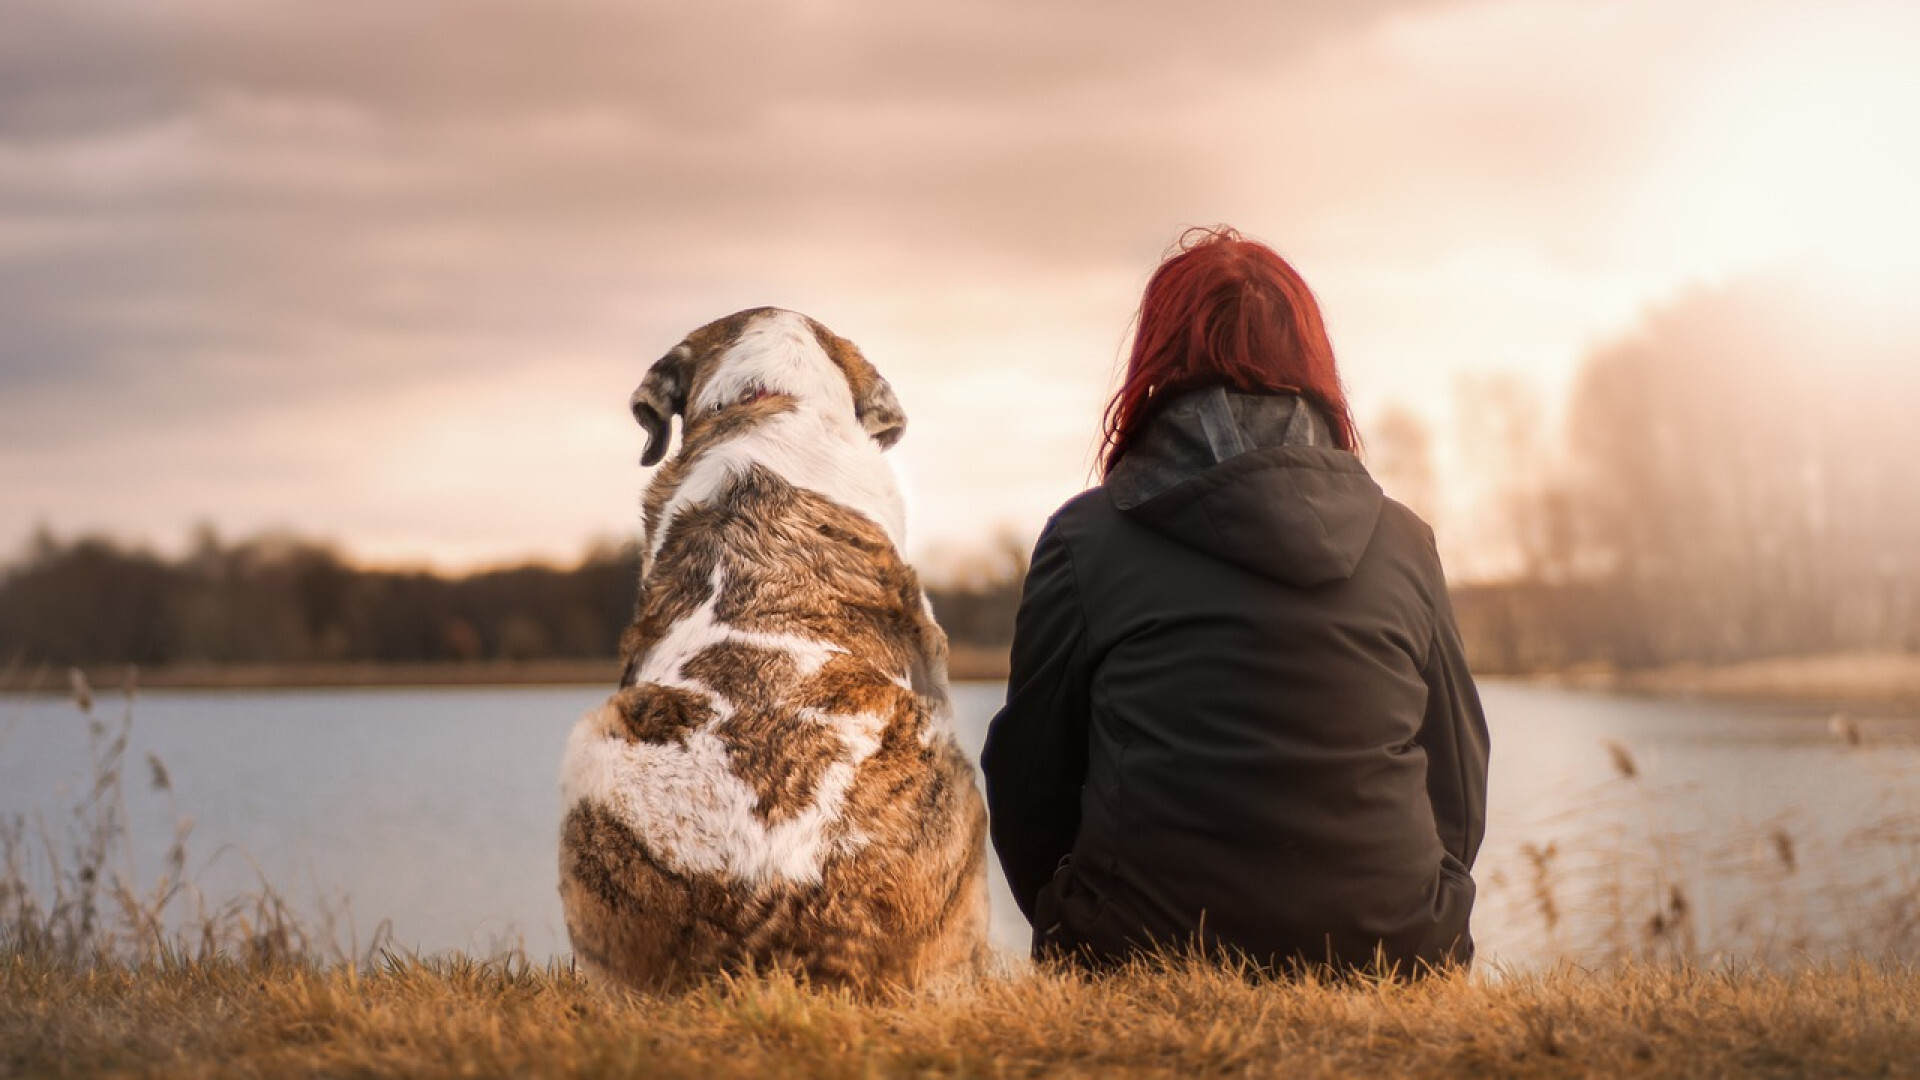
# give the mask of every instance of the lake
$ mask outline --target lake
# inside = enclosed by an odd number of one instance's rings
[[[1490,680],[1481,686],[1494,741],[1488,838],[1475,872],[1482,889],[1475,922],[1482,957],[1518,968],[1631,954],[1781,960],[1856,952],[1920,952],[1920,718],[1866,715],[1839,719],[1818,709],[1635,699]],[[333,911],[342,944],[389,919],[395,944],[424,952],[520,948],[537,961],[568,951],[555,885],[559,759],[573,720],[605,696],[600,687],[247,692],[143,692],[135,703],[125,791],[134,849],[133,880],[152,885],[180,818],[190,818],[189,873],[210,904],[269,884],[302,912]],[[68,699],[0,696],[0,818],[42,823],[59,849],[92,782],[86,719]],[[1000,685],[960,684],[953,693],[962,740],[975,752],[1004,691]],[[995,869],[993,938],[1007,949],[1024,952],[1027,931]],[[94,711],[112,727],[128,704],[107,694]],[[147,755],[163,763],[172,790],[156,790]]]

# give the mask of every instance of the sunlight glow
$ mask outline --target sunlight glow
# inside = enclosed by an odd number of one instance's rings
[[[1699,211],[1695,242],[1724,255],[1771,261],[1810,257],[1867,273],[1915,267],[1920,243],[1920,215],[1912,199],[1920,178],[1920,74],[1911,62],[1911,46],[1920,30],[1920,17],[1910,13],[1891,26],[1816,22],[1806,13],[1790,18],[1776,12],[1724,59],[1709,65],[1715,80],[1684,128],[1690,143],[1677,158],[1674,182],[1689,192],[1684,205]]]

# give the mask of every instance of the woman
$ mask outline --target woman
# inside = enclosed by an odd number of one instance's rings
[[[1052,517],[1037,543],[1017,618],[1007,704],[991,724],[982,758],[994,841],[1016,900],[1035,928],[1035,956],[1065,955],[1098,969],[1140,950],[1195,943],[1281,971],[1304,963],[1408,972],[1470,961],[1471,868],[1483,834],[1488,734],[1449,603],[1431,529],[1383,494],[1355,455],[1358,439],[1315,299],[1300,276],[1272,250],[1229,231],[1194,231],[1148,282],[1126,377],[1105,415],[1104,484],[1071,500]]]

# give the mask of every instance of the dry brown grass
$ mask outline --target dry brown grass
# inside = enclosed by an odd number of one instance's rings
[[[1249,983],[1229,973],[1195,964],[1141,969],[1099,982],[1042,972],[986,982],[944,995],[865,1003],[777,978],[729,980],[679,998],[615,998],[597,993],[569,973],[463,960],[393,961],[376,971],[204,961],[79,969],[18,954],[0,956],[0,1076],[523,1076],[622,1075],[661,1077],[1049,1076],[1524,1077],[1602,1076],[1689,1077],[1909,1076],[1920,1074],[1920,981],[1913,970],[1861,966],[1746,973],[1632,967],[1597,973],[1569,970],[1516,978],[1455,977],[1414,984]]]

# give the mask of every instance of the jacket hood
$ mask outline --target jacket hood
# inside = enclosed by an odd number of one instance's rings
[[[1384,501],[1383,493],[1356,456],[1336,448],[1327,425],[1312,406],[1297,396],[1246,394],[1211,386],[1175,397],[1150,419],[1137,444],[1119,461],[1105,485],[1114,506],[1131,519],[1202,552],[1288,584],[1307,587],[1350,578],[1372,538]]]

